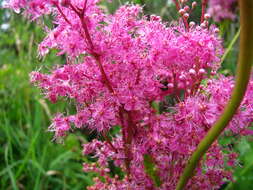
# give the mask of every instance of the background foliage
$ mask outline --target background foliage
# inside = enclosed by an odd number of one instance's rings
[[[64,144],[58,144],[54,142],[52,134],[47,132],[47,128],[50,124],[50,119],[54,113],[62,111],[71,112],[71,109],[67,109],[62,102],[53,105],[43,99],[41,93],[29,83],[29,73],[34,70],[42,69],[47,71],[49,67],[54,67],[60,64],[64,64],[62,57],[55,57],[53,52],[43,59],[37,57],[37,46],[44,35],[43,30],[35,23],[30,23],[21,16],[0,8],[0,189],[6,190],[11,189],[39,190],[56,189],[71,189],[75,190],[82,189],[92,183],[93,174],[86,174],[82,172],[82,162],[88,161],[81,155],[81,144],[92,138],[92,134],[89,134],[85,131],[78,131],[73,135],[68,136]],[[240,139],[232,139],[220,139],[220,143],[226,146],[230,146],[238,151],[240,156],[235,173],[235,178],[237,182],[234,184],[224,185],[223,189],[236,189],[247,190],[253,188],[253,137]],[[225,58],[221,72],[228,75],[234,74],[238,51],[238,44],[236,36],[239,27],[238,19],[233,22],[225,20],[218,24],[221,30],[221,34],[224,38],[224,47],[232,47]],[[174,5],[171,1],[159,0],[146,0],[144,9],[146,14],[157,14],[170,21],[177,17]],[[113,0],[112,4],[103,3],[109,12],[113,12],[120,4],[124,4],[126,0]],[[198,22],[200,11],[200,5],[191,16],[191,19]],[[135,0],[136,3],[143,3],[144,0]],[[230,43],[234,38],[235,44]]]

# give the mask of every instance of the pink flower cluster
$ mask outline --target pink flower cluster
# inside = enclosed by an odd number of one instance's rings
[[[130,189],[135,190],[158,189],[163,190],[174,189],[190,155],[218,117],[229,97],[234,84],[233,79],[216,74],[223,51],[221,41],[216,34],[217,30],[214,26],[206,27],[191,25],[185,28],[187,20],[181,21],[173,25],[162,22],[160,17],[152,15],[148,18],[144,15],[140,6],[132,5],[121,6],[114,14],[107,14],[99,5],[100,1],[88,0],[29,0],[11,0],[9,6],[14,9],[25,9],[25,13],[33,19],[37,19],[44,14],[53,14],[54,28],[46,29],[47,35],[39,46],[40,56],[44,56],[52,49],[58,49],[58,55],[66,54],[66,64],[53,70],[50,74],[43,74],[39,72],[31,72],[31,81],[37,84],[43,91],[48,99],[55,103],[60,97],[73,100],[76,106],[76,114],[66,116],[58,113],[49,129],[55,132],[55,138],[63,137],[75,127],[80,128],[87,128],[98,131],[103,137],[104,141],[96,139],[84,145],[84,154],[91,155],[97,159],[96,163],[84,163],[84,172],[97,172],[102,177],[94,179],[95,183],[89,190],[101,189],[120,190]],[[224,179],[231,179],[231,173],[223,169],[227,165],[233,165],[236,158],[236,153],[225,154],[222,147],[216,142],[209,150],[205,158],[198,167],[196,176],[191,179],[187,189],[218,189],[224,183]],[[252,101],[253,83],[252,81],[240,110],[230,123],[228,134],[248,134],[252,132],[246,129],[252,121]],[[112,176],[112,169],[109,162],[118,167],[125,173],[124,178],[117,175]],[[152,171],[159,180],[154,180],[154,176],[145,166],[145,157],[149,158],[154,166]],[[110,136],[110,130],[120,126],[120,132],[115,136]]]
[[[224,19],[230,19],[232,20],[236,18],[235,12],[237,0],[209,0],[209,7],[208,11],[211,16],[212,16],[214,20],[218,22]]]

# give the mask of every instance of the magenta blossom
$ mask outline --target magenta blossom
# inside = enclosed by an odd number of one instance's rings
[[[39,46],[39,55],[44,56],[52,49],[58,50],[58,55],[67,55],[66,64],[53,70],[48,75],[37,72],[31,73],[31,80],[40,88],[48,99],[55,103],[61,96],[67,101],[71,99],[76,104],[76,113],[71,116],[59,114],[54,118],[50,130],[55,132],[55,138],[62,137],[66,135],[75,128],[86,128],[97,131],[103,137],[104,141],[96,140],[83,145],[84,153],[98,159],[96,163],[84,163],[83,168],[85,172],[97,172],[102,178],[94,178],[95,183],[89,190],[101,189],[118,190],[175,189],[176,184],[190,156],[206,133],[217,119],[224,107],[225,103],[229,98],[234,84],[234,80],[217,74],[223,49],[215,26],[208,26],[207,20],[199,26],[192,24],[188,25],[188,13],[191,9],[185,7],[183,17],[175,24],[163,23],[160,17],[152,15],[149,18],[143,14],[142,7],[135,5],[128,5],[122,6],[113,14],[108,14],[99,5],[100,1],[84,0],[79,1],[75,0],[55,1],[37,0],[27,1],[11,0],[9,6],[14,9],[24,9],[24,13],[34,20],[45,14],[53,14],[54,28],[46,28],[47,35]],[[231,180],[231,172],[224,170],[225,166],[235,165],[236,154],[228,150],[224,153],[224,148],[215,142],[197,168],[197,172],[188,185],[187,189],[218,189],[227,180]],[[252,97],[253,83],[251,83],[244,101],[240,109],[225,132],[229,135],[240,134],[251,134],[247,128],[252,121]],[[122,178],[117,175],[112,177],[109,162],[120,168],[126,174]],[[145,163],[148,157],[154,166],[156,179],[147,170]],[[120,132],[111,138],[110,133],[116,126],[120,127]]]

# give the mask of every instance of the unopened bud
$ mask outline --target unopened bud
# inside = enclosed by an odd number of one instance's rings
[[[202,67],[199,71],[199,74],[205,74],[206,72]]]
[[[219,33],[221,31],[217,28],[215,28],[214,31],[215,33]]]
[[[183,16],[185,14],[185,10],[184,9],[180,9],[179,12],[179,14]]]
[[[209,18],[211,17],[210,14],[205,14],[204,17],[205,20],[211,19]]]
[[[196,30],[200,31],[202,29],[201,26],[197,26],[196,29]]]
[[[185,75],[183,74],[182,73],[179,77],[180,80],[184,80],[185,79]]]
[[[197,6],[197,2],[195,0],[192,4],[192,9],[193,9]]]
[[[189,72],[191,75],[196,75],[196,71],[194,69],[190,69]]]
[[[187,13],[190,9],[190,7],[189,6],[185,6],[184,9]]]
[[[187,13],[186,13],[182,16],[186,19],[190,18],[189,17],[189,14]]]
[[[167,87],[171,89],[175,87],[174,86],[173,83],[169,83],[168,82]]]
[[[206,28],[206,24],[204,23],[205,22],[201,23],[200,27],[202,28]]]
[[[195,26],[195,22],[191,21],[189,24],[190,28],[191,27]]]

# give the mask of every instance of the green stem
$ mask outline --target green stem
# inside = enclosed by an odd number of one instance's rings
[[[162,184],[162,182],[158,174],[158,168],[157,168],[153,159],[151,155],[147,154],[145,154],[144,157],[144,166],[146,174],[152,179],[156,187],[160,187]]]
[[[240,35],[240,29],[239,29],[234,37],[226,49],[226,50],[221,59],[221,65],[223,63],[229,53],[232,49],[233,47]]]
[[[199,144],[197,148],[191,157],[186,166],[183,173],[180,177],[179,181],[176,187],[176,190],[182,190],[186,186],[189,179],[194,175],[194,171],[198,164],[201,158],[212,144],[218,137],[222,132],[232,118],[240,104],[244,96],[250,76],[251,71],[251,67],[253,63],[253,26],[252,22],[253,18],[253,0],[239,0],[240,10],[240,16],[241,28],[240,45],[239,60],[237,68],[236,79],[236,83],[230,100],[224,110],[222,115],[208,132],[204,138]]]

